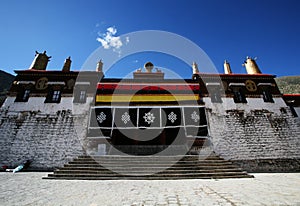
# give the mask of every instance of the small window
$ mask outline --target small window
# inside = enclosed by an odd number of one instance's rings
[[[75,95],[73,102],[76,103],[86,103],[86,90],[79,90],[79,92],[76,92]]]
[[[211,82],[207,83],[206,82],[207,89],[212,103],[222,103],[221,94],[222,89],[219,83]]]
[[[80,102],[85,101],[86,95],[86,91],[80,91],[80,95],[79,100],[82,101]]]
[[[235,89],[234,91],[233,89],[234,98],[234,102],[237,103],[247,103],[247,101],[245,95],[242,90],[243,89]]]
[[[46,98],[45,103],[59,103],[61,99],[61,91],[59,90],[50,90]]]
[[[60,97],[60,94],[61,92],[57,90],[55,91],[53,91],[52,100],[54,102],[55,102],[59,101]]]
[[[263,91],[263,98],[264,102],[267,102],[274,103],[274,101],[272,95],[268,89],[264,90]]]
[[[211,102],[216,103],[222,103],[222,101],[221,96],[219,92],[213,92],[211,95]]]
[[[27,102],[29,98],[30,92],[30,90],[29,89],[25,89],[25,90],[19,93],[18,94],[15,100],[15,102]]]

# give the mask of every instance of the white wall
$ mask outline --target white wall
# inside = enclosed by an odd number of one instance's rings
[[[66,110],[71,110],[73,114],[80,114],[85,113],[89,111],[90,105],[93,101],[93,97],[88,97],[86,103],[82,104],[83,103],[73,103],[73,97],[62,97],[60,103],[44,103],[45,99],[45,97],[30,97],[27,102],[13,102],[15,101],[15,97],[7,97],[4,103],[1,108],[10,112],[34,111],[40,111],[41,113],[52,114],[56,114],[57,111]]]
[[[247,98],[247,103],[235,103],[233,99],[234,98],[222,98],[223,103],[212,103],[210,97],[204,97],[203,100],[205,103],[206,108],[208,108],[212,109],[212,112],[216,112],[222,115],[226,114],[226,110],[243,110],[248,113],[249,112],[253,110],[259,110],[266,109],[272,112],[276,113],[280,113],[280,108],[283,107],[287,107],[287,106],[282,98],[273,98],[274,102],[275,103],[264,102],[263,98]]]

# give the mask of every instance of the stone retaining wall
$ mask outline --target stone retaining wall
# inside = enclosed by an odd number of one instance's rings
[[[46,97],[30,97],[28,102],[15,102],[15,97],[9,96],[1,108],[0,113],[0,165],[6,165],[10,167],[14,167],[28,159],[33,161],[30,168],[36,170],[50,170],[61,166],[79,155],[85,154],[84,148],[86,136],[90,104],[93,102],[93,97],[87,97],[86,103],[81,104],[73,103],[73,97],[62,97],[60,104],[52,103],[44,103]]]
[[[209,124],[209,129],[214,151],[222,157],[236,162],[245,169],[253,172],[266,171],[300,171],[300,119],[293,116],[289,108],[284,105],[277,105],[279,108],[271,108],[247,109],[247,104],[243,108],[240,104],[238,108],[228,107],[224,107],[223,112],[218,111],[212,106],[207,109],[207,116]]]
[[[30,168],[41,170],[50,170],[56,167],[60,167],[65,163],[77,156],[84,154],[82,138],[82,134],[85,133],[83,125],[78,125],[78,122],[82,122],[84,124],[86,121],[76,121],[85,117],[78,115],[72,115],[71,110],[62,110],[58,111],[54,114],[47,114],[39,112],[9,112],[2,109],[0,119],[0,164],[13,167],[28,159],[33,161]]]

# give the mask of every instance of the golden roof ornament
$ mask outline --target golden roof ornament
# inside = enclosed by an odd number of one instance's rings
[[[100,60],[97,64],[96,71],[99,72],[103,72],[103,63],[101,59]]]
[[[196,62],[193,62],[192,64],[193,74],[199,73],[198,66]]]
[[[245,66],[246,70],[248,74],[261,74],[261,72],[257,64],[256,65],[256,61],[254,61],[258,58],[254,58],[254,59],[248,56],[247,56],[245,61],[244,64],[241,65]]]
[[[224,62],[224,73],[227,74],[232,74],[232,71],[229,63],[226,59]]]
[[[40,53],[36,51],[35,57],[30,67],[30,69],[41,70],[46,70],[47,65],[50,60],[51,56],[47,56],[46,51],[42,52],[44,53]]]
[[[66,59],[65,60],[62,71],[65,72],[69,72],[71,67],[71,61],[72,63],[71,58],[70,56]]]
[[[148,63],[145,63],[144,67],[148,73],[152,73],[152,72],[154,65],[150,62],[146,62]]]

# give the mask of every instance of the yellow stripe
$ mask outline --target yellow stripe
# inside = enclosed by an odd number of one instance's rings
[[[153,102],[157,101],[158,102],[177,101],[195,101],[199,100],[199,96],[197,95],[170,95],[166,94],[168,95],[136,95],[132,96],[126,95],[97,95],[96,98],[96,102]]]

